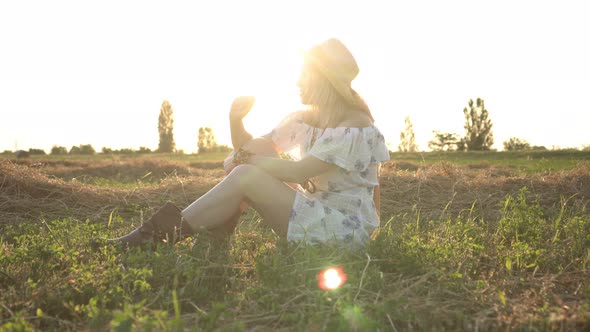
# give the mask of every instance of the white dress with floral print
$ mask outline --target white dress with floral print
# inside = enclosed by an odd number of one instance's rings
[[[303,121],[303,112],[295,112],[286,117],[268,136],[283,151],[295,159],[299,159],[309,155],[338,166],[335,170],[320,175],[311,179],[317,189],[313,193],[302,190],[297,191],[290,217],[287,236],[288,240],[316,243],[334,240],[343,240],[351,244],[366,244],[371,234],[379,225],[379,220],[373,199],[374,187],[378,185],[378,164],[389,159],[389,153],[384,141],[384,137],[374,125],[362,128],[350,127],[341,127],[321,129],[312,127]]]

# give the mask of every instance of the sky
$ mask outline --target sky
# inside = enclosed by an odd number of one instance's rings
[[[551,149],[590,146],[590,103],[590,44],[588,40],[590,5],[582,1],[475,0],[381,1],[331,1],[309,0],[285,1],[111,1],[16,1],[0,0],[0,151],[39,148],[49,152],[53,145],[68,147],[89,143],[99,152],[104,146],[114,149],[147,147],[155,151],[158,145],[158,115],[163,101],[168,99],[174,110],[174,135],[177,147],[188,153],[196,151],[198,127],[212,127],[220,144],[230,144],[228,114],[233,97],[255,94],[257,101],[244,123],[253,135],[267,134],[285,115],[300,108],[296,83],[300,71],[302,51],[333,36],[344,42],[355,56],[361,71],[352,86],[365,98],[391,150],[396,150],[406,116],[410,117],[420,150],[426,150],[435,130],[463,135],[464,109],[470,99],[483,98],[493,124],[494,148],[501,150],[503,142],[514,136]]]

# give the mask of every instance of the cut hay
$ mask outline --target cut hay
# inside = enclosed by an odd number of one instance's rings
[[[108,219],[111,212],[116,211],[120,216],[137,217],[137,210],[154,210],[168,200],[183,208],[189,204],[219,182],[225,176],[221,167],[214,168],[208,163],[205,168],[194,168],[201,165],[158,159],[139,158],[124,160],[71,161],[42,162],[18,164],[8,160],[0,161],[0,226],[43,218],[75,218],[100,222]],[[580,207],[577,211],[586,211],[590,198],[590,164],[581,164],[575,169],[551,173],[528,175],[517,174],[508,168],[482,165],[475,167],[459,167],[445,162],[429,166],[414,166],[407,163],[399,165],[394,162],[388,162],[383,165],[380,179],[381,185],[381,209],[382,221],[398,215],[415,216],[418,212],[421,217],[435,219],[445,215],[455,216],[472,209],[485,220],[495,220],[499,217],[500,203],[509,195],[516,195],[525,186],[545,210],[559,209],[564,199],[569,199],[568,204],[575,204]],[[107,178],[123,172],[130,181],[124,186],[102,186],[85,183],[76,179],[85,176],[101,176]],[[147,174],[154,174],[154,181],[145,183],[141,180]]]
[[[381,186],[381,213],[384,218],[393,215],[406,215],[415,216],[418,211],[423,218],[437,218],[447,214],[455,216],[462,212],[470,211],[473,207],[476,214],[487,220],[498,218],[501,202],[509,195],[516,196],[523,187],[528,188],[529,193],[547,211],[560,208],[563,201],[569,199],[568,204],[580,205],[585,211],[590,199],[590,164],[580,164],[576,169],[542,174],[520,175],[505,167],[460,167],[444,162],[430,166],[420,167],[414,172],[399,171],[395,162],[387,162],[382,169],[380,180]]]
[[[38,218],[63,218],[72,217],[95,221],[105,220],[113,210],[124,216],[126,212],[135,213],[137,209],[154,209],[166,201],[171,201],[182,206],[189,204],[221,180],[222,170],[206,170],[191,172],[186,168],[179,168],[183,176],[178,175],[177,169],[161,161],[151,166],[144,161],[130,161],[117,166],[130,172],[139,170],[140,174],[159,172],[164,178],[156,184],[146,184],[139,181],[136,185],[124,187],[91,185],[76,181],[76,177],[64,176],[68,181],[53,174],[70,174],[64,165],[57,167],[30,165],[20,165],[8,160],[2,160],[0,164],[0,226]],[[70,166],[76,174],[83,174],[84,166],[99,164],[93,161]],[[88,167],[90,173],[96,171],[97,167]]]

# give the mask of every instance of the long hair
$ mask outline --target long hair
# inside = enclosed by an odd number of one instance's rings
[[[339,123],[344,119],[346,110],[353,109],[367,114],[374,123],[374,119],[366,102],[352,87],[351,91],[355,99],[353,103],[342,97],[339,92],[335,89],[327,78],[318,70],[312,65],[306,65],[305,69],[311,78],[312,85],[310,93],[310,107],[312,111],[323,112],[329,112],[329,120],[333,123]]]

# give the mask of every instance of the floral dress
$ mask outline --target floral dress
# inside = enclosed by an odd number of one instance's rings
[[[334,170],[310,179],[315,186],[315,192],[306,191],[301,189],[297,191],[290,217],[287,236],[288,240],[316,243],[334,240],[343,240],[351,244],[366,244],[371,234],[379,225],[379,219],[373,199],[374,188],[378,185],[378,164],[389,159],[389,153],[384,141],[384,137],[375,125],[359,128],[354,127],[316,128],[303,122],[303,112],[295,112],[286,117],[268,136],[283,151],[295,159],[299,159],[309,155],[339,167]]]

